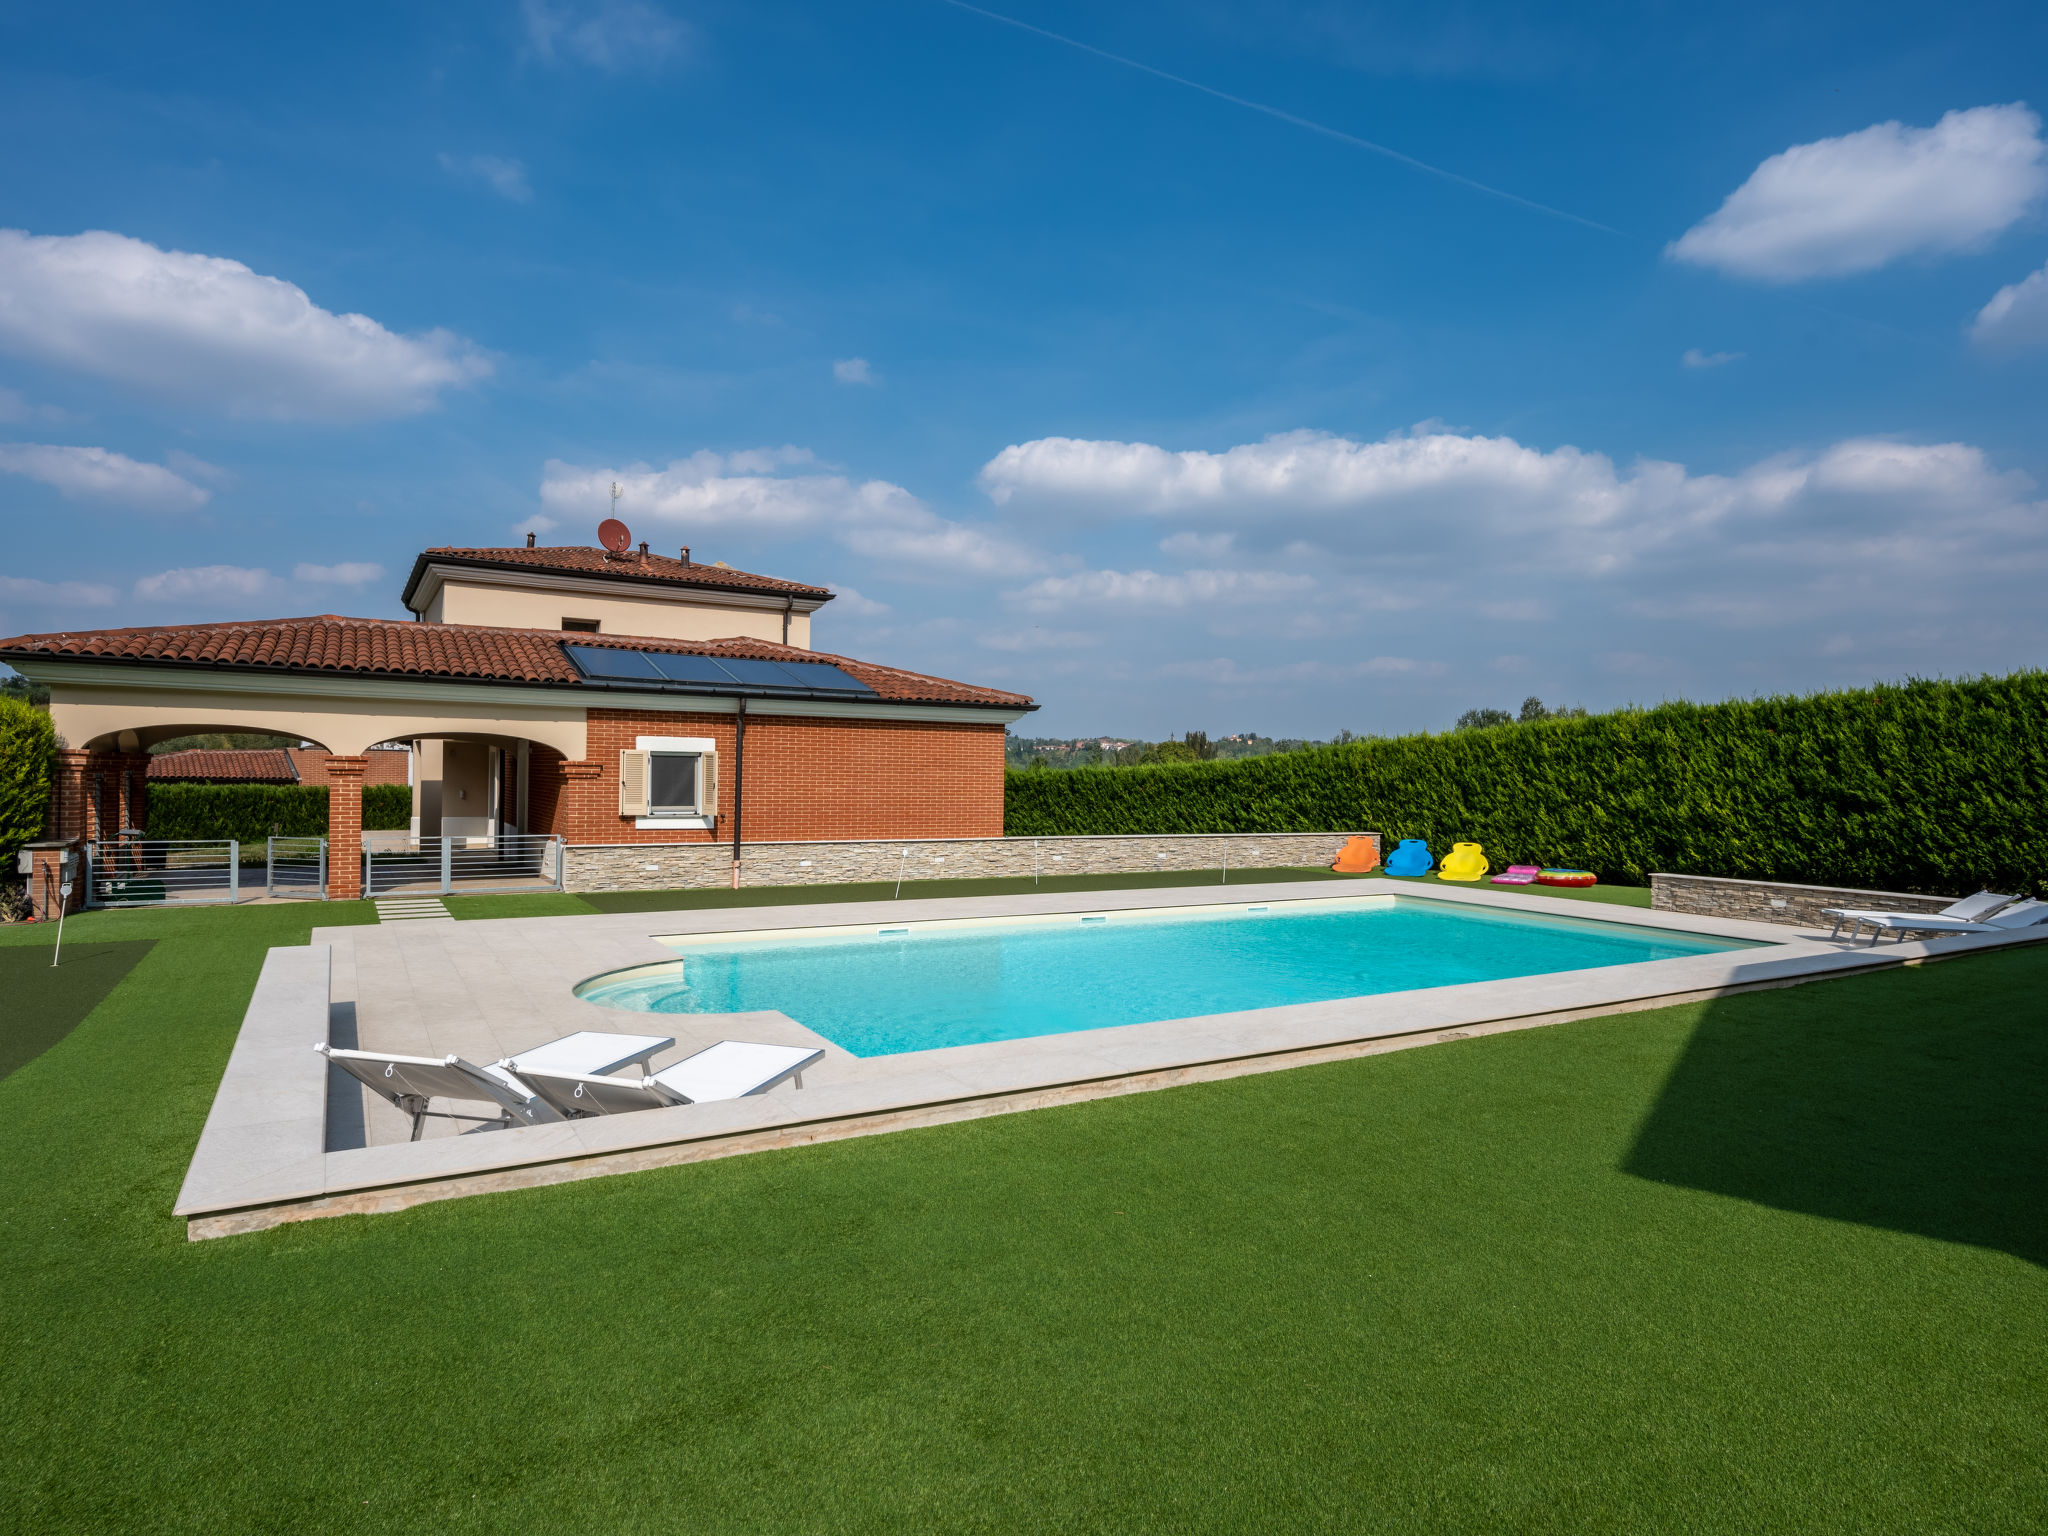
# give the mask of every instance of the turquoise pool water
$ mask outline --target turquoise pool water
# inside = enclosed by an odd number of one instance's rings
[[[855,1055],[870,1056],[1749,948],[1740,943],[1599,922],[1487,913],[1397,901],[1292,903],[1164,913],[982,921],[731,940],[678,940],[682,968],[596,979],[577,990],[587,1001],[642,1013],[782,1012]]]

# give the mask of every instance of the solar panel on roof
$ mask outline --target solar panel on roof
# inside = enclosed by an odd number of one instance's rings
[[[564,648],[584,676],[633,681],[658,681],[663,678],[646,653],[565,644]]]
[[[747,658],[721,657],[720,662],[742,685],[794,691],[805,686],[799,683],[785,670],[774,662]]]
[[[585,678],[686,688],[694,690],[800,696],[876,697],[875,690],[835,665],[811,662],[772,662],[758,659],[625,650],[565,644],[563,648]]]
[[[785,661],[777,664],[804,686],[815,689],[826,689],[873,694],[874,689],[837,666],[825,663]]]
[[[692,684],[729,685],[736,681],[717,659],[705,656],[664,653],[648,653],[648,658],[664,677],[673,682]]]

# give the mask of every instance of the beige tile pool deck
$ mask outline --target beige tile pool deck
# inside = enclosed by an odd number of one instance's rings
[[[1810,930],[1561,900],[1375,881],[1052,894],[315,929],[309,947],[272,950],[175,1208],[196,1240],[315,1217],[396,1210],[427,1201],[624,1172],[1260,1072],[1971,953],[2030,939],[1979,935],[1853,949]],[[1756,941],[1760,948],[866,1058],[857,1058],[778,1012],[662,1016],[658,1023],[576,999],[574,985],[606,971],[677,958],[662,936],[824,927],[876,927],[971,918],[1352,900],[1380,904],[1392,898]],[[580,1029],[675,1034],[676,1045],[654,1058],[657,1068],[721,1038],[813,1045],[826,1051],[799,1091],[786,1086],[754,1098],[507,1130],[438,1121],[414,1144],[405,1118],[310,1050],[318,1037],[361,1048],[490,1062]]]

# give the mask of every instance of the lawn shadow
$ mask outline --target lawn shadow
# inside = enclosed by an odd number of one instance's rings
[[[52,948],[36,944],[0,948],[0,1045],[0,1078],[6,1077],[59,1042],[94,1009],[154,946],[154,939],[95,943],[65,943],[56,966],[51,963]]]
[[[1727,998],[1710,1003],[1622,1166],[1631,1175],[1793,1211],[1999,1250],[2048,1266],[2048,1035],[2040,999],[2048,978],[2048,947],[2023,952]]]

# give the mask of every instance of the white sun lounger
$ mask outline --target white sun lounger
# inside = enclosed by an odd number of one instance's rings
[[[1916,931],[1935,934],[1994,933],[2024,928],[2048,921],[2048,902],[2031,900],[2019,901],[1981,922],[1964,921],[1934,915],[1901,913],[1865,914],[1863,921],[1873,928],[1870,944],[1873,948],[1884,931],[1893,931],[1899,934],[1898,942],[1904,943],[1907,934]]]
[[[518,1074],[558,1109],[573,1117],[596,1116],[759,1095],[788,1079],[801,1090],[801,1072],[824,1056],[822,1049],[723,1040],[649,1077],[556,1073],[523,1066]]]
[[[500,1067],[480,1067],[454,1055],[435,1059],[333,1048],[322,1041],[314,1049],[412,1118],[411,1141],[420,1140],[425,1117],[500,1123],[511,1126],[558,1122],[565,1118],[528,1085]],[[502,1114],[486,1117],[430,1111],[429,1102],[435,1098],[496,1103]]]
[[[1973,895],[1956,901],[1936,912],[1922,915],[1967,922],[1981,921],[2013,900],[2013,896],[1987,891],[1981,891]],[[1830,938],[1838,937],[1845,922],[1850,925],[1849,938],[1853,942],[1861,925],[1866,922],[1909,915],[1872,909],[1823,909],[1823,913],[1836,919]]]

